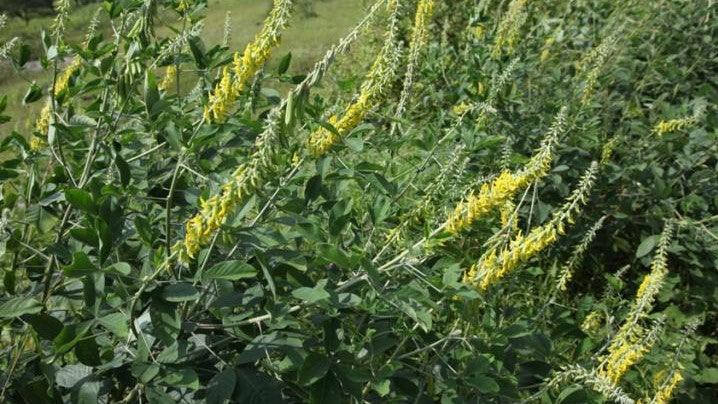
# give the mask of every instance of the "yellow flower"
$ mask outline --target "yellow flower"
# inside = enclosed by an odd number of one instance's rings
[[[477,85],[477,94],[480,95],[484,95],[486,92],[486,85],[482,82],[478,82]]]
[[[618,138],[613,136],[609,141],[605,143],[602,149],[601,160],[601,164],[605,164],[609,162],[612,156],[616,146],[618,142]]]
[[[274,0],[274,4],[269,16],[265,19],[262,30],[257,35],[252,42],[247,45],[242,53],[238,52],[234,53],[232,72],[225,68],[220,81],[210,95],[208,104],[205,108],[205,119],[214,122],[222,122],[227,118],[230,109],[234,104],[239,95],[246,87],[249,82],[267,61],[271,54],[272,49],[278,45],[281,39],[281,31],[286,27],[290,14],[292,5],[291,0]]]
[[[45,105],[41,111],[39,116],[35,124],[35,131],[41,135],[46,136],[48,131],[51,120],[51,102],[49,98]]]
[[[516,234],[519,232],[518,219],[514,214],[516,209],[516,205],[513,201],[509,199],[500,207],[500,216],[501,226],[504,227],[510,226],[511,233]]]
[[[457,104],[452,108],[452,112],[456,115],[460,116],[472,109],[472,107],[466,103],[462,102],[462,103]]]
[[[186,222],[184,246],[187,254],[190,258],[194,258],[203,245],[206,245],[213,235],[224,223],[229,215],[239,203],[245,200],[251,194],[252,179],[256,177],[248,168],[254,168],[243,164],[235,171],[230,180],[223,185],[221,195],[215,195],[206,200],[200,201],[200,212]]]
[[[641,359],[648,351],[650,347],[645,344],[639,343],[627,343],[621,345],[610,354],[607,359],[607,364],[606,368],[601,370],[602,374],[609,379],[612,383],[617,384],[630,367]]]
[[[586,317],[582,323],[580,329],[589,335],[594,335],[600,328],[603,320],[600,311],[591,311]]]
[[[524,25],[528,17],[527,11],[525,10],[528,0],[513,0],[509,5],[506,13],[500,22],[497,31],[495,43],[492,52],[492,57],[496,59],[500,57],[504,51],[508,54],[513,53],[518,42],[521,27]]]
[[[30,141],[30,149],[33,151],[38,151],[45,147],[47,143],[44,139],[33,135]]]
[[[678,119],[674,119],[666,121],[661,121],[654,127],[653,131],[660,137],[666,134],[675,132],[689,127],[695,124],[695,118],[691,116],[692,117],[687,117]]]
[[[189,4],[187,0],[180,0],[179,4],[177,5],[176,10],[181,13],[182,13],[186,12],[189,8]]]
[[[477,39],[481,40],[484,39],[486,33],[486,29],[484,25],[483,25],[480,24],[475,27],[474,28],[474,35]]]
[[[177,68],[175,64],[168,66],[163,79],[159,86],[159,90],[166,92],[170,90],[174,86],[176,82],[177,72]]]
[[[665,371],[659,372],[656,376],[655,384],[661,383],[660,388],[656,393],[651,403],[658,404],[668,404],[676,388],[683,379],[682,372],[680,369],[675,369],[671,375],[667,378],[665,378]],[[660,379],[664,379],[660,383]]]
[[[212,122],[221,122],[225,120],[229,112],[229,110],[234,104],[239,94],[232,85],[232,79],[230,69],[224,66],[220,80],[213,92],[209,94],[209,103],[205,106],[204,115],[205,119]]]
[[[608,354],[604,359],[605,364],[600,371],[615,383],[622,377],[633,364],[640,360],[651,347],[657,338],[655,330],[659,327],[654,327],[653,331],[648,336],[640,322],[651,309],[655,298],[659,291],[668,272],[667,263],[667,249],[673,234],[673,223],[669,221],[664,227],[659,243],[657,252],[651,264],[652,269],[650,273],[645,276],[637,292],[636,297],[629,312],[628,317],[621,326],[608,347]]]
[[[434,11],[435,5],[434,0],[420,0],[417,6],[417,10],[415,16],[414,26],[411,39],[411,48],[420,48],[426,43],[428,36],[428,23]]]
[[[54,90],[56,95],[60,93],[68,88],[69,82],[72,76],[78,71],[82,64],[81,59],[75,58],[71,64],[57,77]]]
[[[502,205],[520,190],[526,187],[532,182],[545,176],[548,172],[553,157],[552,152],[554,144],[554,140],[549,140],[530,161],[525,168],[515,173],[505,170],[500,173],[498,177],[491,182],[483,184],[478,193],[469,195],[466,199],[457,205],[445,222],[447,231],[453,235],[457,235],[472,226],[476,221]]]
[[[504,277],[522,263],[527,261],[555,242],[559,236],[565,234],[565,223],[573,223],[573,217],[578,213],[580,205],[584,203],[593,184],[598,167],[595,161],[584,175],[579,184],[563,206],[557,211],[553,213],[552,219],[546,224],[534,228],[525,236],[519,231],[515,237],[510,241],[508,246],[498,251],[498,246],[491,247],[487,252],[483,254],[478,263],[468,272],[472,272],[476,275],[466,281],[470,284],[478,285],[479,289],[484,290]]]
[[[360,92],[356,100],[346,110],[340,119],[335,116],[329,117],[329,123],[336,129],[336,133],[325,128],[321,128],[310,134],[306,142],[307,151],[316,158],[325,154],[364,119],[367,114],[381,101],[386,89],[394,77],[399,51],[395,42],[394,32],[388,30],[388,37],[385,45],[373,63],[362,84]]]

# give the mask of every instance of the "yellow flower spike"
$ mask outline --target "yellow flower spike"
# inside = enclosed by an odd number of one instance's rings
[[[475,222],[501,206],[518,192],[533,182],[547,175],[553,158],[553,150],[564,128],[566,111],[564,107],[558,115],[547,137],[541,146],[523,169],[513,173],[507,170],[501,172],[498,177],[490,183],[482,185],[478,194],[471,194],[463,201],[459,203],[448,217],[445,223],[445,227],[448,232],[455,236],[471,227]]]
[[[165,92],[169,91],[176,82],[177,73],[178,73],[176,65],[170,65],[167,69],[164,77],[162,81],[158,87],[160,91],[164,91]]]
[[[51,119],[51,102],[49,99],[41,111],[39,116],[35,124],[35,130],[42,136],[46,136],[48,131]]]
[[[512,54],[515,50],[516,46],[518,42],[521,28],[525,23],[528,17],[526,9],[527,0],[513,0],[509,5],[505,14],[499,24],[493,49],[491,54],[494,59],[498,59],[503,53]]]
[[[205,108],[205,119],[211,122],[223,123],[237,99],[249,82],[270,57],[272,49],[279,45],[281,38],[281,33],[286,26],[291,13],[292,5],[291,0],[274,0],[273,7],[269,15],[265,20],[262,29],[253,40],[247,45],[242,53],[235,52],[231,70],[227,67],[223,70],[221,79],[209,97],[208,107]]]
[[[475,284],[478,279],[478,288],[484,290],[510,273],[522,263],[527,261],[557,241],[565,222],[578,213],[580,205],[585,203],[586,196],[592,188],[599,165],[595,161],[584,175],[577,187],[561,208],[553,213],[553,217],[548,223],[534,228],[525,236],[520,232],[510,241],[508,246],[499,252],[495,250],[499,247],[493,247],[479,259],[477,277],[470,283]]]
[[[657,252],[651,264],[651,272],[645,276],[639,288],[626,320],[621,326],[608,347],[608,355],[604,356],[600,371],[616,384],[632,365],[639,361],[651,347],[657,338],[657,329],[660,328],[660,323],[647,335],[640,321],[647,316],[668,272],[667,261],[667,250],[674,231],[674,224],[670,220],[664,227],[658,246]]]
[[[54,90],[56,95],[60,93],[68,88],[69,82],[73,75],[78,71],[82,64],[81,59],[75,58],[71,64],[57,77]]]
[[[461,103],[455,105],[452,109],[452,111],[455,115],[460,116],[472,109],[472,107],[466,103],[465,102],[461,102]]]
[[[674,119],[666,121],[660,121],[654,128],[653,130],[659,138],[666,134],[671,133],[678,131],[683,130],[695,124],[696,120],[692,115],[691,117],[687,117],[678,119]]]
[[[322,127],[310,134],[306,142],[307,151],[314,157],[319,157],[324,155],[363,120],[368,113],[378,105],[381,101],[386,89],[394,78],[400,50],[396,40],[396,32],[391,28],[387,32],[387,38],[384,46],[374,61],[363,82],[358,97],[346,110],[341,118],[331,117],[329,121],[339,134]],[[393,12],[392,18],[396,18],[397,8]]]
[[[653,404],[668,404],[675,390],[683,379],[682,373],[681,369],[676,369],[667,377],[665,377],[665,371],[658,373],[656,379],[655,384],[660,384],[660,388],[656,393],[650,403]]]

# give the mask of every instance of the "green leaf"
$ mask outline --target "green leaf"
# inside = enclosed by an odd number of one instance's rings
[[[107,272],[112,273],[123,276],[128,276],[131,272],[131,267],[128,263],[124,262],[118,262],[104,268],[104,271]]]
[[[202,280],[212,280],[217,279],[233,281],[246,278],[252,278],[256,276],[257,272],[254,267],[242,261],[233,260],[219,263],[204,272],[202,275]]]
[[[384,380],[373,384],[373,389],[382,397],[383,397],[389,394],[390,392],[391,383],[389,379]]]
[[[586,402],[585,392],[582,386],[578,385],[573,385],[567,387],[563,389],[557,398],[556,402],[557,404],[576,403],[581,403]]]
[[[25,95],[23,99],[23,104],[29,104],[38,100],[42,98],[42,89],[35,83],[37,82],[32,82]]]
[[[196,36],[192,36],[188,38],[188,43],[192,54],[198,67],[201,69],[205,69],[207,66],[207,59],[205,53],[205,48],[201,38]]]
[[[275,382],[273,378],[263,373],[253,371],[245,369],[238,370],[238,385],[239,395],[234,402],[245,404],[253,404],[280,403],[284,402],[281,392],[282,388]]]
[[[207,388],[207,396],[206,400],[207,404],[224,404],[230,401],[236,386],[237,379],[236,372],[232,368],[227,368],[213,377],[209,382]]]
[[[123,339],[127,338],[129,331],[129,325],[128,327],[129,319],[126,314],[119,312],[114,312],[116,313],[111,313],[103,317],[98,318],[99,324],[120,338]]]
[[[0,180],[4,180],[18,177],[19,175],[18,171],[9,169],[1,168],[0,169]]]
[[[652,251],[661,237],[658,235],[653,235],[646,238],[641,242],[636,251],[636,258],[640,258],[646,255]]]
[[[266,356],[268,352],[278,349],[287,348],[298,348],[302,346],[302,341],[294,335],[287,335],[284,333],[272,332],[272,333],[260,335],[254,338],[251,342],[247,344],[244,350],[240,355],[237,362],[239,364],[245,364],[254,362]]]
[[[473,378],[473,383],[478,389],[482,393],[488,394],[500,392],[500,387],[493,378],[483,375],[478,375]]]
[[[330,262],[331,262],[343,268],[352,268],[352,263],[345,253],[338,248],[331,244],[325,243],[317,245],[317,248],[319,256]]]
[[[28,314],[34,314],[40,312],[42,308],[41,304],[36,299],[27,297],[17,297],[4,302],[0,306],[0,318],[13,318]]]
[[[165,370],[166,374],[158,381],[161,383],[178,387],[186,387],[195,390],[199,388],[199,381],[197,373],[194,370],[187,368],[176,370]]]
[[[144,90],[144,99],[146,111],[149,116],[153,117],[157,115],[159,111],[158,105],[160,101],[160,93],[157,86],[156,79],[154,73],[150,70],[145,71]]]
[[[48,340],[52,340],[63,330],[63,324],[56,318],[50,315],[43,313],[39,314],[35,314],[28,316],[27,320],[32,326],[41,338]]]
[[[78,189],[74,188],[71,188],[64,191],[65,198],[70,205],[75,208],[84,211],[88,213],[93,213],[97,210],[91,194],[83,190]]]
[[[320,301],[325,300],[330,298],[330,294],[325,290],[324,286],[326,285],[327,281],[325,278],[324,280],[320,280],[314,288],[302,287],[292,291],[292,295],[296,298],[302,300],[307,303],[312,304]]]
[[[84,252],[79,251],[74,253],[73,258],[72,264],[67,266],[63,268],[65,275],[69,277],[74,277],[76,278],[85,276],[94,273],[100,270],[92,263]]]
[[[163,288],[162,296],[166,301],[171,302],[178,302],[193,301],[198,299],[200,295],[198,290],[189,283],[185,282],[182,282],[169,285]]]
[[[293,53],[289,52],[282,58],[277,68],[277,73],[280,75],[285,74],[288,69],[290,65],[292,58],[292,54]]]
[[[305,359],[297,375],[297,382],[302,385],[308,386],[323,378],[329,369],[331,364],[329,358],[324,355],[317,353],[310,353]]]
[[[701,372],[694,377],[694,380],[702,384],[718,384],[718,367],[711,367],[702,370]]]
[[[66,388],[71,388],[87,377],[91,376],[93,370],[91,367],[81,364],[73,364],[71,365],[67,365],[58,369],[55,375],[55,381],[58,386]]]

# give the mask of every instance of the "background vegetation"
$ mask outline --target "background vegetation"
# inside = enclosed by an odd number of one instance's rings
[[[397,1],[112,0],[75,8],[60,0],[52,16],[0,23],[0,209],[0,290],[0,401],[17,402],[543,402],[712,402],[718,381],[718,254],[717,5],[710,1],[513,0]]]

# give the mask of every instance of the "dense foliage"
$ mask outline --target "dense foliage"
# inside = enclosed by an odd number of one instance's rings
[[[0,266],[3,271],[0,306],[0,402],[436,402],[711,402],[718,382],[718,230],[717,5],[710,0],[613,1],[381,0],[367,6],[365,17],[304,75],[290,76],[291,54],[275,55],[285,26],[303,23],[292,0],[276,0],[254,40],[239,50],[201,40],[206,0],[106,0],[82,43],[68,43],[63,34],[71,2],[58,1],[56,22],[43,33],[43,65],[54,77],[48,89],[31,82],[24,102],[45,105],[32,128],[8,134],[7,97],[0,98]],[[0,40],[0,54],[20,75],[29,55],[18,40]],[[169,38],[156,33],[162,24],[170,25]],[[111,31],[97,25],[109,20]]]

